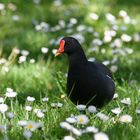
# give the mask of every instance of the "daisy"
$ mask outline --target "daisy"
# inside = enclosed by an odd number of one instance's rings
[[[140,114],[140,109],[136,109],[136,113],[139,114]]]
[[[121,100],[121,104],[122,103],[126,105],[131,105],[131,99],[129,98],[125,98]]]
[[[115,93],[113,97],[113,99],[117,99],[118,97],[118,93]]]
[[[21,54],[24,56],[25,56],[29,55],[29,51],[27,50],[21,50]]]
[[[94,136],[94,140],[109,140],[109,139],[108,135],[102,132],[98,132],[100,133],[96,133]]]
[[[5,9],[5,5],[2,3],[0,3],[0,11],[1,11]]]
[[[50,99],[46,97],[42,98],[43,103],[44,102],[46,102]]]
[[[72,127],[71,132],[77,136],[81,136],[82,134],[82,132],[76,128],[74,127]]]
[[[91,106],[88,107],[88,112],[92,113],[96,113],[97,111],[96,107],[91,105]]]
[[[109,116],[108,116],[103,113],[100,112],[96,114],[97,117],[102,120],[105,121],[109,120]]]
[[[82,114],[74,117],[76,118],[78,124],[87,124],[89,122],[89,118],[85,115]]]
[[[112,113],[116,114],[120,114],[122,110],[121,111],[120,107],[118,107],[116,108],[111,110]]]
[[[77,105],[76,108],[80,111],[84,111],[86,109],[86,105],[85,105],[79,104],[81,105]]]
[[[45,114],[41,111],[37,111],[36,115],[37,115],[38,118],[44,118]]]
[[[35,101],[35,98],[30,96],[28,96],[27,99],[27,101],[31,102]]]
[[[21,121],[18,121],[18,125],[23,127],[27,125],[27,121],[23,120],[19,120]]]
[[[35,63],[35,59],[31,58],[33,59],[29,59],[31,60],[29,61],[31,64]]]
[[[72,124],[75,123],[76,123],[76,119],[73,117],[70,117],[66,118],[66,120],[67,122]]]
[[[7,112],[6,115],[9,119],[13,119],[14,118],[14,114],[11,112]]]
[[[90,13],[89,16],[92,20],[96,20],[95,21],[99,19],[99,16],[95,13]]]
[[[110,68],[111,72],[113,73],[117,72],[118,68],[118,66],[116,65],[112,65]]]
[[[97,128],[93,126],[89,126],[86,128],[86,132],[93,133],[97,133],[98,132],[98,128]]]
[[[120,116],[119,121],[123,123],[131,123],[132,121],[132,117],[129,115],[128,114]]]
[[[17,96],[17,93],[12,91],[10,92],[6,92],[5,96],[6,94],[6,97],[13,98]]]
[[[2,97],[0,97],[0,103],[3,103],[4,102],[4,98]]]
[[[25,110],[27,111],[31,111],[32,109],[32,107],[30,106],[25,106]]]
[[[24,130],[23,135],[26,139],[30,139],[32,135],[32,132],[28,130]]]
[[[57,105],[57,107],[61,108],[63,105],[62,103],[58,102]]]
[[[126,42],[130,42],[132,39],[132,37],[126,34],[122,34],[121,37],[122,41]]]
[[[22,63],[26,61],[26,56],[20,56],[18,62],[18,63]]]
[[[7,129],[7,125],[5,123],[4,125],[0,125],[0,131],[1,133],[5,133]]]
[[[47,53],[49,49],[45,47],[42,47],[41,50],[42,53],[46,54]]]
[[[68,124],[70,123],[65,122],[61,122],[60,125],[60,127],[67,130],[71,130],[72,129],[72,125]]]
[[[62,139],[65,140],[74,140],[76,139],[71,136],[66,136]]]
[[[26,123],[25,128],[26,128],[31,131],[35,131],[35,130],[40,128],[43,127],[43,123],[41,122],[27,121],[27,125]]]
[[[4,113],[8,110],[8,106],[5,104],[0,104],[0,113]]]

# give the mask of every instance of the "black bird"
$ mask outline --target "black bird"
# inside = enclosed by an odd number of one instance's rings
[[[93,62],[88,61],[82,48],[80,44],[75,38],[71,37],[64,37],[60,42],[60,46],[55,55],[59,55],[65,52],[68,56],[69,62],[69,67],[67,81],[67,93],[72,102],[76,104],[80,104],[93,105],[99,108],[108,103],[113,97],[115,90],[115,85],[112,79],[112,76],[109,70],[106,66],[101,63]]]

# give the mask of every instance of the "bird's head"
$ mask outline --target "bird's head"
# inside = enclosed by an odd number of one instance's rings
[[[71,37],[63,37],[65,38],[61,39],[59,48],[56,53],[55,56],[57,56],[63,53],[65,53],[69,55],[73,53],[78,51],[79,49],[80,47],[81,49],[81,46],[77,40],[75,38]]]

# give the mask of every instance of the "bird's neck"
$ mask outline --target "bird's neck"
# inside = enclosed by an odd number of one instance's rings
[[[83,66],[85,66],[83,65],[87,63],[87,59],[85,55],[83,50],[82,49],[68,56],[69,60],[69,69],[74,68],[80,67],[79,68]]]

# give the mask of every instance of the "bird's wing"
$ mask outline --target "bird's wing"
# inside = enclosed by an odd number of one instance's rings
[[[96,63],[96,64],[99,69],[101,69],[101,71],[102,71],[107,75],[112,78],[112,75],[109,69],[103,64],[99,62]]]

